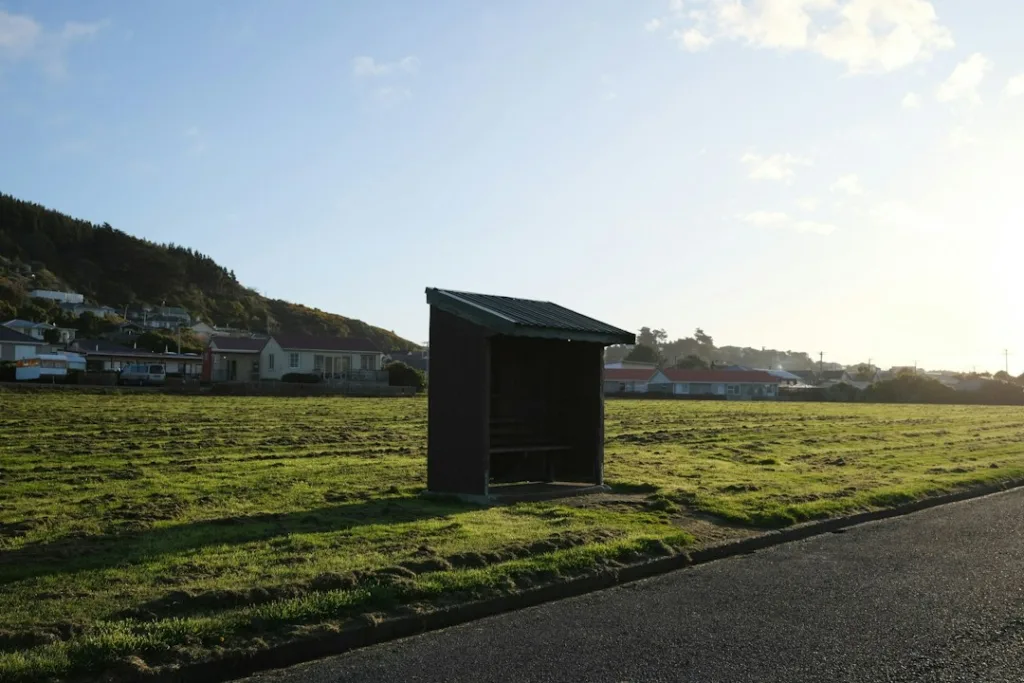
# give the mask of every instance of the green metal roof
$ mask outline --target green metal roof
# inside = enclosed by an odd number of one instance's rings
[[[500,296],[427,288],[426,293],[427,303],[440,309],[498,333],[510,336],[545,338],[594,342],[608,344],[635,344],[635,335],[553,303]]]

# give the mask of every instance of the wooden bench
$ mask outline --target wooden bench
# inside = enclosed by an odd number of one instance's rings
[[[506,453],[528,453],[551,452],[570,450],[569,446],[555,444],[538,429],[532,426],[525,420],[517,418],[492,418],[490,424],[490,452],[495,454]]]
[[[554,464],[548,456],[552,454],[571,450],[570,446],[555,443],[540,430],[525,420],[517,418],[492,418],[489,454],[493,456],[500,456],[504,465],[495,465],[495,471],[509,474],[526,472],[537,476],[527,476],[528,480],[542,479],[551,482],[554,478]],[[516,463],[515,456],[522,456],[523,460]],[[539,462],[535,460],[528,460],[532,457],[540,458]],[[512,461],[504,460],[512,456]]]

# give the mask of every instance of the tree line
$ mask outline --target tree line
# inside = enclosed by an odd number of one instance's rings
[[[687,369],[700,369],[718,365],[738,365],[760,368],[795,370],[819,369],[819,363],[805,352],[786,350],[732,346],[717,347],[712,336],[698,327],[691,336],[669,341],[666,330],[642,326],[637,337],[637,344],[633,346],[616,346],[608,348],[605,362],[628,361],[652,363],[660,367],[673,367]],[[833,369],[836,364],[826,363],[825,369]]]

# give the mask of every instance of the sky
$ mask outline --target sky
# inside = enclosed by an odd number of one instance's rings
[[[1014,0],[594,0],[584,3],[379,0],[370,4],[329,0],[178,0],[0,0],[0,191],[156,241],[186,245],[207,253],[259,292],[371,322],[419,343],[429,335],[424,287],[433,286],[554,301],[623,328],[663,327],[673,339],[703,327],[720,344],[824,352],[825,360],[952,369],[1003,369],[1007,348],[1011,373],[1024,372],[1024,310],[1019,304],[1024,202],[1024,3]]]

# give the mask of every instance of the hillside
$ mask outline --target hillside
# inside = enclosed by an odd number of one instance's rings
[[[260,332],[267,330],[268,316],[273,330],[370,338],[383,350],[407,350],[416,345],[390,332],[357,320],[276,299],[269,299],[238,283],[232,271],[188,247],[153,243],[112,228],[109,224],[97,225],[0,193],[0,295],[0,314],[19,310],[27,304],[27,292],[34,288],[68,288],[84,294],[88,300],[118,308],[139,304],[181,306],[203,321]]]

